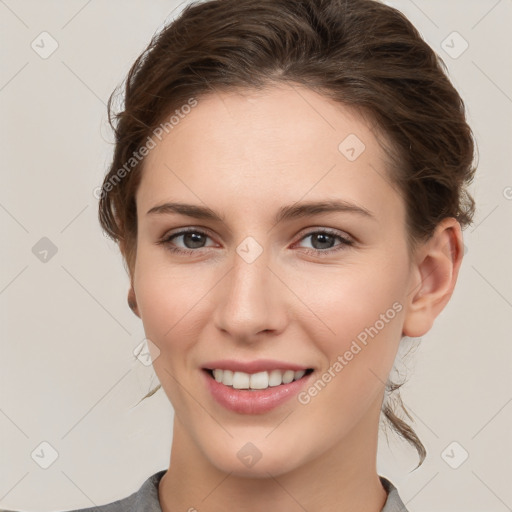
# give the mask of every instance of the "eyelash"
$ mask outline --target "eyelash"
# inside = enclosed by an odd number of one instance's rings
[[[305,234],[299,241],[316,234],[326,234],[335,237],[342,242],[333,248],[323,250],[319,249],[305,249],[306,254],[323,257],[331,255],[345,249],[347,246],[351,246],[355,243],[353,241],[340,235],[336,232],[326,229],[320,229],[322,230],[311,231]],[[171,240],[180,236],[190,233],[196,233],[211,238],[207,233],[198,229],[193,228],[191,229],[183,230],[165,237],[157,242],[157,244],[165,246],[165,248],[173,253],[176,253],[182,255],[191,255],[208,247],[203,247],[195,249],[184,249],[175,247],[171,245]]]

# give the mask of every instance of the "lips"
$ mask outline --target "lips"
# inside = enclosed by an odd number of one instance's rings
[[[208,362],[202,369],[206,386],[214,400],[223,407],[239,414],[263,414],[285,403],[300,392],[310,379],[314,370],[303,365],[273,360],[260,360],[248,362],[229,360]],[[270,381],[262,378],[276,377],[281,373],[280,384],[276,381],[271,385]],[[257,379],[254,388],[253,375]],[[285,374],[291,377],[285,379]]]

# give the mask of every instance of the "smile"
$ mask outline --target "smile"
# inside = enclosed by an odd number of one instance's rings
[[[214,401],[225,409],[239,414],[252,415],[267,413],[277,408],[297,395],[305,388],[313,373],[313,369],[286,370],[276,369],[251,373],[217,368],[213,369],[203,368],[202,372],[207,390]]]
[[[281,370],[277,369],[270,371],[263,371],[251,374],[239,371],[233,371],[225,369],[216,369],[212,370],[207,370],[214,379],[217,382],[234,389],[247,390],[264,390],[270,387],[276,387],[296,381],[313,371],[312,369],[294,371],[292,370]]]

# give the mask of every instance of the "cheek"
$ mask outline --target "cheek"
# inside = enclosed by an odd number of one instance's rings
[[[195,320],[201,309],[201,299],[205,293],[204,286],[195,286],[193,276],[179,268],[174,268],[146,260],[141,257],[138,261],[135,275],[134,286],[146,337],[156,346],[157,357],[153,357],[153,368],[169,400],[173,405],[176,415],[187,418],[194,410],[182,388],[192,389],[192,385],[188,380],[195,371],[189,357],[200,334],[200,323]]]
[[[323,356],[324,364],[320,377],[333,392],[322,393],[319,404],[325,401],[343,403],[351,408],[364,408],[367,403],[375,399],[377,393],[381,391],[393,364],[402,334],[404,311],[404,295],[407,288],[406,275],[402,270],[406,262],[398,256],[392,266],[378,258],[359,267],[331,269],[330,276],[316,275],[314,280],[305,279],[301,286],[302,297],[314,315],[310,314],[301,323],[301,329],[308,332],[308,338]],[[313,389],[304,399],[315,398],[317,391]],[[317,388],[324,390],[320,382]]]
[[[394,269],[376,262],[359,266],[353,265],[322,270],[302,277],[294,291],[306,306],[308,311],[306,317],[311,320],[302,322],[303,327],[310,329],[310,339],[315,340],[322,333],[328,344],[338,348],[343,348],[343,344],[359,335],[364,338],[366,329],[376,325],[378,331],[400,333],[400,327],[402,304],[407,285],[404,273],[400,271],[398,265]]]
[[[200,308],[201,298],[204,294],[203,287],[195,286],[189,277],[185,280],[182,274],[159,271],[154,268],[147,272],[140,272],[139,277],[134,284],[140,311],[147,337],[156,343],[162,351],[171,349],[173,340],[179,339],[181,349],[186,348],[187,341],[193,333],[195,324],[189,320],[196,314],[195,308]]]
[[[324,417],[322,429],[323,439],[319,443],[318,450],[328,449],[333,440],[346,438],[359,425],[369,425],[363,418],[373,417],[372,422],[379,417],[382,396],[388,376],[393,364],[401,336],[403,309],[399,301],[392,301],[393,294],[382,288],[380,294],[363,289],[346,287],[347,294],[338,293],[338,304],[330,304],[323,313],[331,322],[330,327],[336,332],[310,338],[316,345],[317,350],[324,356],[325,363],[316,376],[297,398],[302,407],[304,437],[315,437],[318,427],[317,418]]]

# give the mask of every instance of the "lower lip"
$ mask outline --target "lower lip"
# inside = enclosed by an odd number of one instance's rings
[[[237,413],[246,414],[262,414],[274,409],[298,394],[298,393],[306,384],[313,372],[296,381],[290,383],[268,388],[264,390],[239,390],[222,384],[218,382],[206,371],[202,370],[207,386],[213,397],[219,404],[228,409]]]

